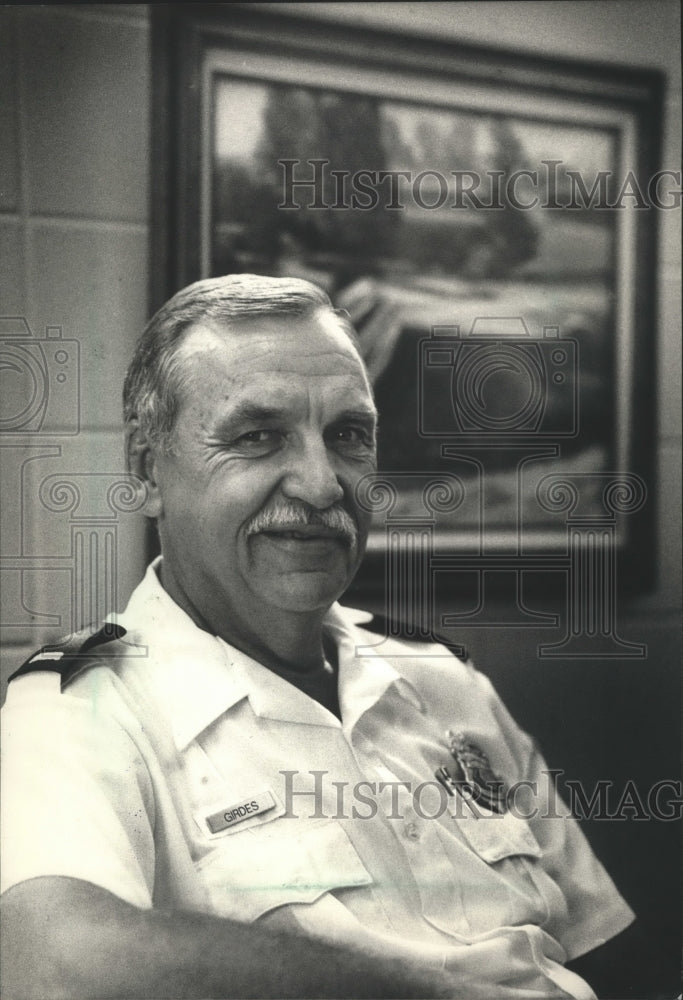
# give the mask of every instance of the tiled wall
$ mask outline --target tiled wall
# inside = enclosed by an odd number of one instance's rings
[[[100,608],[79,607],[72,585],[81,558],[100,581],[114,581],[116,604],[124,601],[140,573],[142,522],[125,510],[127,495],[115,486],[123,470],[120,428],[120,389],[131,347],[146,317],[148,272],[150,88],[149,29],[146,7],[133,4],[4,8],[0,13],[0,89],[2,93],[0,200],[0,314],[4,319],[0,349],[15,369],[3,368],[3,432],[0,436],[3,487],[2,578],[3,677],[37,645],[70,629],[72,621]],[[34,391],[47,396],[47,405],[32,418],[21,414],[20,396]],[[62,346],[46,338],[47,327],[61,330]],[[21,337],[23,318],[33,337]]]

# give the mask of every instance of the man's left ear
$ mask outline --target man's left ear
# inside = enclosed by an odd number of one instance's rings
[[[125,434],[126,458],[127,470],[139,480],[138,488],[145,491],[145,497],[141,512],[146,516],[157,519],[162,513],[162,501],[156,474],[156,453],[146,436],[142,431],[137,420],[133,419],[127,423]]]

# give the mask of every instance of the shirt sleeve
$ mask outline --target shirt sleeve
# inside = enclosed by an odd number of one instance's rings
[[[154,875],[153,798],[150,776],[133,740],[105,708],[108,699],[103,696],[101,709],[97,699],[77,697],[67,690],[61,693],[59,675],[42,672],[19,678],[10,684],[3,712],[2,738],[3,756],[2,891],[28,879],[43,876],[64,876],[83,880],[99,886],[137,907],[151,908]]]
[[[518,802],[542,851],[542,856],[538,862],[563,893],[566,906],[558,910],[553,926],[546,929],[562,944],[570,960],[598,947],[625,929],[636,917],[621,896],[607,872],[595,855],[577,821],[557,793],[552,774],[533,740],[518,727],[486,678],[479,674],[480,681],[487,691],[490,705],[518,767],[527,797],[520,795]]]

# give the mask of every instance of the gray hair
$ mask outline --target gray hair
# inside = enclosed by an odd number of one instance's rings
[[[200,320],[216,320],[226,322],[257,316],[304,316],[324,309],[339,319],[341,329],[358,349],[356,337],[347,313],[334,309],[328,295],[318,286],[299,278],[273,277],[248,274],[235,274],[198,281],[181,290],[162,306],[148,323],[139,340],[125,379],[123,391],[123,413],[126,424],[136,420],[149,441],[159,447],[168,448],[178,412],[181,375],[178,350],[187,329]]]

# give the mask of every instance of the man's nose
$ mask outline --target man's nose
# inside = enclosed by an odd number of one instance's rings
[[[344,495],[344,489],[339,480],[334,460],[323,440],[317,439],[305,440],[288,449],[287,466],[282,485],[283,492],[288,498],[300,500],[322,510],[341,500]]]

